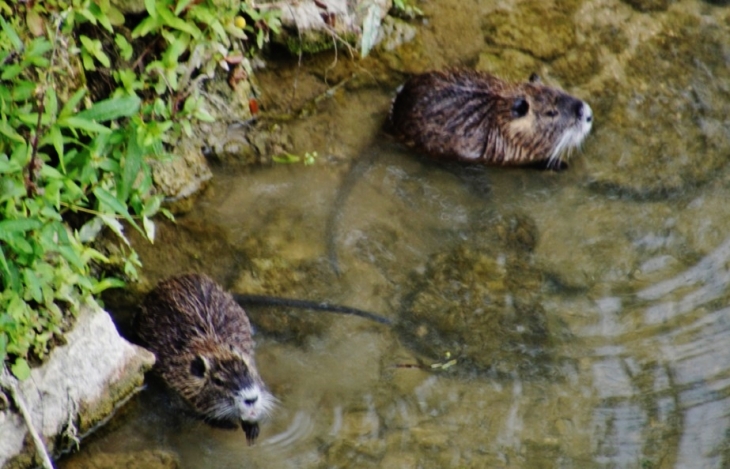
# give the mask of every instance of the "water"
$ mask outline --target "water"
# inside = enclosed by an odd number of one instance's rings
[[[377,312],[397,321],[395,329],[352,317],[255,309],[249,313],[258,328],[257,357],[261,374],[281,402],[254,447],[246,447],[243,432],[216,430],[167,408],[165,391],[151,385],[114,423],[62,465],[69,467],[99,453],[122,453],[158,449],[174,452],[184,468],[219,467],[303,468],[368,467],[395,468],[719,468],[730,467],[730,254],[727,155],[730,9],[699,1],[677,1],[666,11],[640,13],[624,2],[446,2],[422,4],[430,20],[419,29],[420,41],[389,62],[407,70],[465,63],[524,78],[535,69],[592,104],[597,125],[567,172],[454,167],[427,162],[377,136],[393,89],[386,83],[354,87],[321,102],[315,115],[286,125],[298,153],[315,150],[321,157],[313,167],[279,165],[247,172],[218,167],[212,188],[200,200],[192,213],[162,228],[157,252],[141,248],[147,276],[153,279],[189,270],[208,272],[231,290],[334,301]],[[529,18],[545,4],[576,25],[561,39],[571,49],[557,58],[543,56],[535,44],[519,50],[505,36],[485,37],[495,18]],[[298,72],[290,64],[274,65],[260,77],[271,107],[283,110],[323,91],[321,73],[332,57],[310,59]],[[353,159],[368,152],[376,154],[344,205],[337,241],[342,277],[333,276],[326,254],[325,226],[338,186]],[[535,34],[566,31],[542,25]],[[592,70],[580,72],[582,62],[592,63]],[[289,95],[296,79],[297,97]]]

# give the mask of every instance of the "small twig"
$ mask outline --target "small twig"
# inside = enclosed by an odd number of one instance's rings
[[[0,376],[0,386],[8,392],[12,401],[19,410],[22,417],[34,442],[37,453],[42,462],[42,466],[46,469],[53,469],[53,465],[45,445],[32,422],[31,416],[18,388],[18,382],[16,378],[11,375],[6,366],[3,366],[3,370]]]

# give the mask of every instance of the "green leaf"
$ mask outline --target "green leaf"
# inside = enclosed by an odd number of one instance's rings
[[[5,33],[8,37],[16,51],[20,52],[25,48],[23,42],[13,28],[6,22],[2,16],[0,16],[0,25]]]
[[[119,196],[121,200],[126,200],[131,192],[134,184],[143,165],[143,151],[137,142],[136,135],[130,132],[127,144],[127,151],[124,160],[122,174],[121,184],[119,188]]]
[[[120,34],[116,34],[115,38],[115,42],[118,48],[119,48],[120,54],[123,59],[128,61],[132,58],[133,54],[133,48],[124,36]]]
[[[175,9],[174,14],[177,16],[188,6],[194,1],[192,0],[180,0],[177,5]]]
[[[43,225],[38,219],[21,218],[22,219],[8,220],[0,221],[0,238],[10,233],[19,232],[26,232],[32,230],[39,229]]]
[[[23,72],[27,67],[17,64],[6,66],[0,75],[1,80],[11,80],[15,78]]]
[[[138,112],[141,102],[140,98],[135,95],[107,99],[95,103],[92,107],[86,110],[79,112],[76,117],[80,119],[84,119],[92,121],[104,122],[130,116]]]
[[[77,106],[83,98],[86,92],[86,88],[82,88],[75,92],[73,96],[65,103],[58,117],[66,117],[75,114]]]
[[[31,299],[38,303],[43,303],[43,293],[42,293],[40,281],[33,270],[29,268],[23,269],[24,282],[26,287],[26,293],[30,298],[26,297],[26,300]]]
[[[79,38],[82,44],[83,48],[86,52],[94,57],[105,67],[109,68],[111,64],[108,56],[104,53],[102,44],[100,40],[96,39],[92,39],[84,35],[80,35]]]
[[[81,258],[76,250],[71,246],[68,245],[64,246],[57,246],[58,251],[68,262],[80,270],[84,270],[85,266],[84,262]]]
[[[30,368],[26,360],[19,356],[11,367],[12,374],[19,380],[22,381],[26,379],[30,376]]]
[[[46,89],[45,100],[45,104],[44,113],[48,114],[52,120],[56,118],[58,110],[58,104],[57,97],[55,91],[51,86]]]
[[[92,191],[99,201],[99,203],[111,209],[122,217],[139,230],[139,228],[130,215],[126,206],[122,203],[108,191],[100,187],[97,187]],[[104,220],[106,224],[106,220]]]
[[[148,217],[144,216],[142,220],[146,236],[150,243],[154,243],[155,237],[156,228],[154,222],[150,219]]]
[[[157,16],[157,12],[155,6],[155,0],[144,0],[144,4],[148,14],[151,16],[149,17],[156,18]]]
[[[24,138],[19,134],[5,121],[0,121],[0,133],[13,141],[17,143],[25,143]]]
[[[156,31],[160,26],[156,15],[145,18],[142,22],[140,22],[137,26],[132,32],[132,37],[134,38],[143,37],[147,35],[151,32]]]
[[[102,280],[96,283],[92,291],[94,294],[98,294],[110,288],[124,288],[126,285],[126,283],[120,279],[109,277]]]
[[[131,246],[129,242],[125,236],[123,232],[123,227],[121,223],[117,219],[112,216],[105,214],[99,214],[98,218],[118,236],[127,246]]]
[[[77,117],[66,117],[60,118],[57,122],[58,126],[84,130],[90,132],[107,133],[111,133],[111,129],[95,122],[85,119]]]
[[[202,34],[200,30],[192,24],[188,23],[176,16],[169,10],[168,10],[164,4],[157,4],[156,9],[159,16],[167,26],[190,34],[194,39],[199,39]]]

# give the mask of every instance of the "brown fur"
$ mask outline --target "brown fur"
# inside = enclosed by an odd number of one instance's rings
[[[578,146],[591,127],[592,113],[590,106],[558,89],[546,86],[533,79],[529,82],[516,84],[506,82],[490,74],[472,71],[429,72],[414,76],[406,82],[395,98],[385,129],[408,146],[434,157],[494,165],[521,165],[545,161],[558,165],[562,154]]]
[[[254,347],[249,320],[243,310],[230,295],[208,277],[191,274],[172,278],[161,282],[147,295],[135,320],[136,331],[141,340],[158,358],[154,369],[171,388],[199,415],[211,423],[226,426],[242,425],[251,443],[258,433],[257,419],[269,411],[273,401],[258,374],[254,360]]]

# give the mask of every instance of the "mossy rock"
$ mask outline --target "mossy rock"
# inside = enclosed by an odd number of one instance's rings
[[[552,60],[562,55],[576,44],[576,35],[573,17],[576,6],[571,2],[547,2],[543,0],[530,0],[519,4],[509,10],[497,10],[486,17],[483,30],[488,43],[498,46],[520,50],[542,60]]]
[[[585,151],[594,189],[639,198],[657,198],[677,195],[710,179],[714,173],[726,165],[730,156],[730,128],[726,117],[730,114],[730,71],[720,58],[730,56],[730,26],[703,22],[696,18],[674,14],[669,16],[663,32],[641,45],[626,66],[626,79],[608,86],[590,100],[596,115],[596,132],[588,139]]]
[[[437,254],[430,259],[425,274],[417,280],[414,292],[408,300],[398,326],[404,339],[416,349],[436,361],[442,361],[446,353],[469,364],[479,371],[492,371],[509,374],[530,369],[548,358],[550,338],[544,309],[532,293],[540,288],[542,280],[540,273],[530,266],[515,259],[504,262],[502,256],[461,246],[451,251]]]
[[[405,342],[434,361],[442,361],[447,353],[468,366],[457,367],[462,371],[495,372],[499,374],[530,373],[550,361],[551,341],[546,313],[540,302],[539,293],[543,284],[542,272],[533,263],[530,254],[537,244],[538,232],[534,220],[519,214],[506,215],[482,213],[475,215],[474,233],[469,237],[469,242],[431,256],[424,271],[413,277],[411,292],[406,298],[397,327]]]

